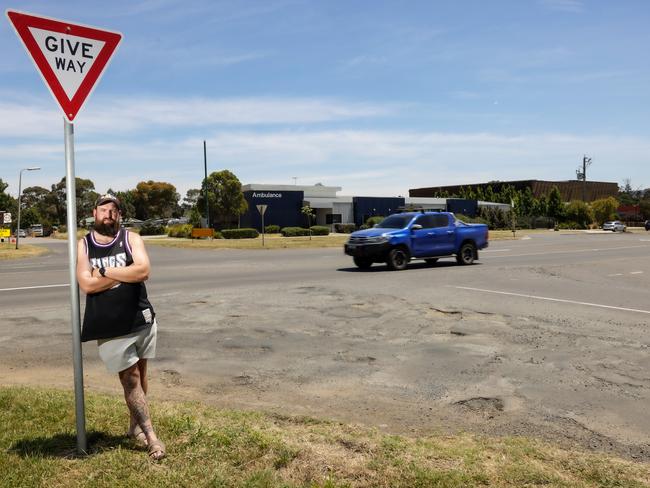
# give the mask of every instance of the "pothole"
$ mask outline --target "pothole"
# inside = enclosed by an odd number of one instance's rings
[[[501,399],[493,397],[475,397],[469,399],[461,400],[454,403],[454,405],[457,405],[474,413],[485,415],[489,417],[504,411],[504,404]]]

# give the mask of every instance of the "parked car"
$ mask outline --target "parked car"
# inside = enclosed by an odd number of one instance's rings
[[[375,262],[385,262],[391,270],[404,270],[411,259],[422,259],[431,265],[440,258],[455,257],[459,264],[470,265],[478,258],[478,250],[488,247],[488,227],[484,224],[468,224],[456,219],[453,213],[445,212],[410,212],[391,215],[371,229],[353,232],[344,247],[344,252],[352,257],[356,266],[362,269],[367,269]]]
[[[618,221],[608,221],[604,223],[602,229],[605,230],[609,230],[614,232],[621,231],[619,232],[624,232],[626,231],[626,227],[622,222],[617,220]]]
[[[650,230],[650,220],[646,220],[645,223],[645,230],[648,231]]]
[[[27,233],[25,229],[20,229],[13,235],[17,235],[19,238],[23,238],[27,237]]]

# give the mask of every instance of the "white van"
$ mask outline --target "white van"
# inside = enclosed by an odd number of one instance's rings
[[[34,237],[43,237],[43,228],[42,224],[35,224],[31,226],[30,231],[31,235]]]

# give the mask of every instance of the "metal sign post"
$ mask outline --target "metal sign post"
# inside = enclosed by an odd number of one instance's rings
[[[259,204],[261,205],[256,205],[256,206],[258,210],[261,215],[262,223],[262,242],[263,248],[265,244],[264,241],[265,230],[264,221],[264,215],[268,205],[264,204]]]
[[[85,410],[81,337],[79,291],[76,273],[77,251],[77,243],[76,190],[74,164],[74,125],[64,118],[64,133],[66,168],[66,194],[69,267],[71,316],[73,351],[73,361],[75,396],[75,407],[77,438],[77,454],[87,454],[87,443],[85,423]]]

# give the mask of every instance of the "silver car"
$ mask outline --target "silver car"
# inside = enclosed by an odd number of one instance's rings
[[[624,232],[626,231],[626,227],[621,221],[615,220],[617,221],[608,221],[604,223],[602,228],[603,230],[607,230],[615,232],[620,231],[620,232]]]

